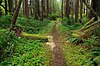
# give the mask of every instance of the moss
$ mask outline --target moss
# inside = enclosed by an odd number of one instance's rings
[[[5,13],[5,11],[3,7],[1,5],[0,8],[0,15],[4,15]]]
[[[27,38],[35,39],[48,40],[48,36],[44,36],[36,34],[32,34],[22,33],[21,36]]]

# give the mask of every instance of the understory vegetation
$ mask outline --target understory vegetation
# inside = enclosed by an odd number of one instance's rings
[[[74,65],[79,66],[94,66],[98,65],[99,66],[100,64],[100,60],[99,62],[100,56],[100,40],[99,42],[100,35],[98,33],[100,32],[100,28],[95,29],[95,32],[88,34],[92,37],[86,39],[86,38],[81,37],[77,37],[76,38],[77,34],[74,35],[72,31],[75,30],[76,30],[76,31],[82,27],[82,23],[78,23],[70,26],[63,24],[68,22],[65,21],[68,19],[64,19],[62,22],[62,24],[60,23],[58,23],[57,27],[59,31],[63,36],[64,40],[66,40],[66,44],[65,42],[64,46],[62,46],[64,56],[66,60],[66,62],[68,65],[69,66],[76,66]],[[87,20],[83,20],[83,24],[85,24]]]
[[[15,66],[13,65],[22,66],[34,66],[32,65],[37,66],[48,66],[48,65],[50,62],[50,57],[49,48],[48,50],[46,45],[45,47],[45,44],[43,40],[36,40],[23,38],[15,36],[13,32],[10,32],[10,26],[8,25],[12,25],[11,24],[10,20],[9,22],[10,16],[9,17],[7,16],[2,16],[4,17],[0,17],[1,18],[3,19],[0,22],[2,26],[1,25],[0,28],[0,55],[1,53],[0,60],[0,66]],[[44,28],[48,27],[50,26],[47,26],[50,21],[47,20],[41,21],[29,19],[28,20],[22,17],[19,17],[18,20],[18,26],[21,27],[22,30],[27,33],[34,34],[32,33],[36,34],[40,34],[39,33],[47,35],[48,34],[44,31],[43,30],[43,29],[46,30],[50,31],[49,30]],[[6,22],[3,25],[2,24],[2,22]],[[7,28],[9,29],[4,29]]]
[[[34,65],[35,66],[48,66],[50,62],[50,50],[47,49],[47,46],[46,46],[44,41],[42,40],[35,40],[23,38],[15,36],[13,32],[10,32],[10,28],[11,22],[10,23],[11,16],[3,16],[1,17],[0,26],[0,55],[1,53],[0,60],[1,58],[0,63],[1,61],[0,65],[3,66],[11,66],[15,65],[24,66],[30,65],[30,66]],[[62,47],[64,56],[68,65],[69,66],[74,66],[76,64],[78,66],[95,66],[95,64],[99,64],[100,54],[100,50],[99,33],[99,29],[96,29],[96,33],[93,34],[95,35],[91,35],[91,38],[86,39],[82,38],[82,39],[74,37],[71,31],[73,30],[77,30],[82,27],[82,24],[80,23],[75,24],[70,26],[66,25],[62,25],[65,24],[62,22],[66,22],[66,19],[64,19],[65,21],[60,22],[61,19],[59,18],[57,18],[58,23],[57,28],[62,35],[64,39],[68,43]],[[35,20],[31,19],[33,18],[27,19],[23,17],[18,17],[17,25],[19,26],[22,31],[31,34],[37,34],[50,35],[47,33],[49,33],[54,23],[53,21],[46,20],[46,19],[42,21]],[[7,22],[3,24],[2,23],[2,22]],[[86,22],[82,23],[85,24],[85,23]]]
[[[0,0],[0,66],[100,66],[100,0]]]

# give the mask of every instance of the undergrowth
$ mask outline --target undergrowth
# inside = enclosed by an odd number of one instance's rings
[[[1,22],[0,23],[3,26],[0,26],[0,55],[1,53],[0,60],[0,66],[49,66],[50,60],[50,52],[47,46],[45,46],[44,42],[45,43],[43,40],[34,40],[18,37],[16,37],[13,32],[10,32],[8,28],[10,28],[10,24],[11,26],[10,21],[11,23],[10,18],[12,18],[8,16],[8,18],[6,19],[7,16],[5,16],[0,18],[3,18]],[[48,30],[51,30],[51,24],[49,24],[50,21],[49,20],[45,20],[41,21],[32,19],[27,19],[23,17],[18,17],[17,24],[17,26],[19,26],[24,30],[21,30],[27,33],[43,34],[47,33],[46,34],[50,31]],[[8,29],[5,29],[6,28]]]
[[[8,16],[1,16],[0,19],[0,28],[6,29],[10,27],[11,23],[11,16],[7,15]]]
[[[0,30],[0,34],[2,32],[3,37],[2,35],[0,38],[0,52],[1,56],[0,57],[0,66],[15,66],[13,65],[22,66],[48,66],[50,61],[49,61],[50,59],[49,50],[47,50],[46,46],[45,46],[43,41],[39,40],[31,40],[23,38],[17,37],[11,32],[3,30],[1,31]]]
[[[66,42],[67,42],[71,45],[64,45],[63,48],[63,53],[66,60],[66,62],[68,65],[69,66],[76,66],[74,65],[79,66],[93,66],[100,65],[100,60],[99,62],[100,56],[100,46],[99,37],[97,37],[99,33],[99,29],[96,29],[95,32],[97,33],[93,33],[90,35],[91,37],[92,38],[84,39],[83,38],[79,40],[79,38],[74,37],[72,34],[71,30],[77,30],[81,28],[82,26],[82,24],[78,23],[77,23],[73,25],[67,26],[69,25],[64,25],[60,23],[59,23],[57,27],[61,34],[64,35]]]
[[[17,25],[22,27],[24,32],[31,33],[35,33],[36,34],[42,31],[42,28],[46,26],[47,25],[49,25],[47,24],[51,22],[50,21],[45,19],[46,20],[41,21],[32,19],[27,19],[23,17],[19,17],[17,23]]]

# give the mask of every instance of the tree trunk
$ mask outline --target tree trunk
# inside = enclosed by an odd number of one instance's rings
[[[18,5],[15,11],[14,12],[12,20],[12,25],[15,26],[16,24],[16,22],[18,15],[20,8],[22,1],[23,0],[20,0]]]
[[[49,13],[49,0],[47,0],[47,17]]]
[[[89,19],[90,17],[90,11],[87,7],[86,12],[86,14]],[[87,0],[87,2],[90,6],[90,0]]]
[[[41,3],[42,11],[41,20],[43,20],[44,16],[44,0],[42,0]]]
[[[80,0],[80,19],[82,19],[82,15],[83,9],[82,11],[83,7],[83,3],[82,0]]]
[[[15,8],[16,10],[18,0],[15,0]]]
[[[62,0],[61,10],[62,18],[63,20],[63,1],[65,0]]]
[[[7,16],[7,0],[5,0],[5,13]]]
[[[32,0],[31,4],[32,2],[32,7],[31,5],[32,9],[32,15],[36,14],[35,13],[35,3],[34,5],[35,1],[36,0]]]
[[[75,11],[74,6],[74,2],[75,1],[71,0],[71,4],[72,8],[70,9],[72,9],[71,13],[72,19],[72,23],[73,25],[75,20],[74,19],[74,11],[75,13],[74,9]]]
[[[25,15],[28,19],[29,15],[29,11],[28,0],[25,0]]]
[[[95,21],[99,19],[98,18],[99,15],[100,18],[100,0],[92,0],[92,7],[95,12],[96,12],[98,16],[95,15],[95,13],[94,15],[91,11],[91,15],[90,18],[95,17]]]
[[[68,19],[68,25],[70,25],[69,19],[70,11],[70,4],[69,0],[66,0],[66,13],[65,11],[66,16]]]
[[[35,0],[35,19],[40,19],[40,11],[39,0]]]
[[[33,16],[32,9],[32,0],[30,0],[30,15]]]
[[[92,6],[94,10],[99,16],[100,18],[100,0],[92,0]]]
[[[69,0],[66,0],[66,12],[65,13],[67,18],[69,19],[70,11],[70,5]]]
[[[23,15],[25,15],[25,9],[24,4],[25,6],[25,0],[23,0]]]
[[[9,10],[10,14],[13,15],[14,9],[13,4],[13,0],[8,0]]]
[[[79,0],[76,0],[75,7],[75,22],[78,22],[78,18],[79,8]]]
[[[50,0],[50,8],[49,12],[52,13],[52,0]]]

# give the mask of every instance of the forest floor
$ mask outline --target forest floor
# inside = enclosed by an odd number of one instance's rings
[[[46,42],[42,40],[38,39],[40,40],[35,39],[37,40],[23,38],[19,37],[21,38],[15,36],[12,38],[9,37],[10,36],[13,34],[9,35],[9,33],[8,31],[6,36],[5,34],[2,40],[2,37],[1,39],[3,43],[3,39],[10,39],[9,41],[5,41],[9,43],[7,44],[12,44],[7,46],[8,47],[13,47],[11,48],[7,48],[7,50],[4,50],[4,52],[5,54],[1,56],[4,56],[4,60],[3,58],[1,62],[0,61],[0,66],[16,66],[14,65],[19,66],[94,66],[93,64],[93,60],[91,60],[92,55],[87,50],[87,48],[82,47],[84,46],[71,44],[69,39],[67,39],[70,35],[70,29],[71,31],[70,27],[64,26],[62,24],[60,20],[51,21],[50,19],[50,22],[45,26],[40,27],[43,22],[47,22],[49,21],[44,21],[40,23],[38,21],[38,24],[37,23],[36,21],[36,26],[37,24],[38,26],[35,27],[39,29],[41,28],[41,30],[37,32],[36,34],[40,35],[48,36],[48,43],[46,40]],[[3,31],[3,28],[0,33],[1,37],[7,30]],[[14,54],[9,54],[7,53],[11,50],[15,50],[11,52]],[[35,31],[36,32],[35,29],[28,34],[35,34],[33,31]],[[33,24],[34,21],[32,21],[32,26],[31,27],[33,30],[34,25]],[[70,37],[71,40],[73,40],[73,37]],[[32,30],[31,29],[28,28],[28,30]],[[25,32],[28,33],[28,31]],[[6,38],[7,36],[8,36],[8,38]],[[6,46],[3,47],[6,48]],[[30,26],[31,22],[29,25]],[[40,28],[38,28],[39,26]],[[26,29],[25,27],[24,29]],[[7,58],[8,57],[10,58]]]

